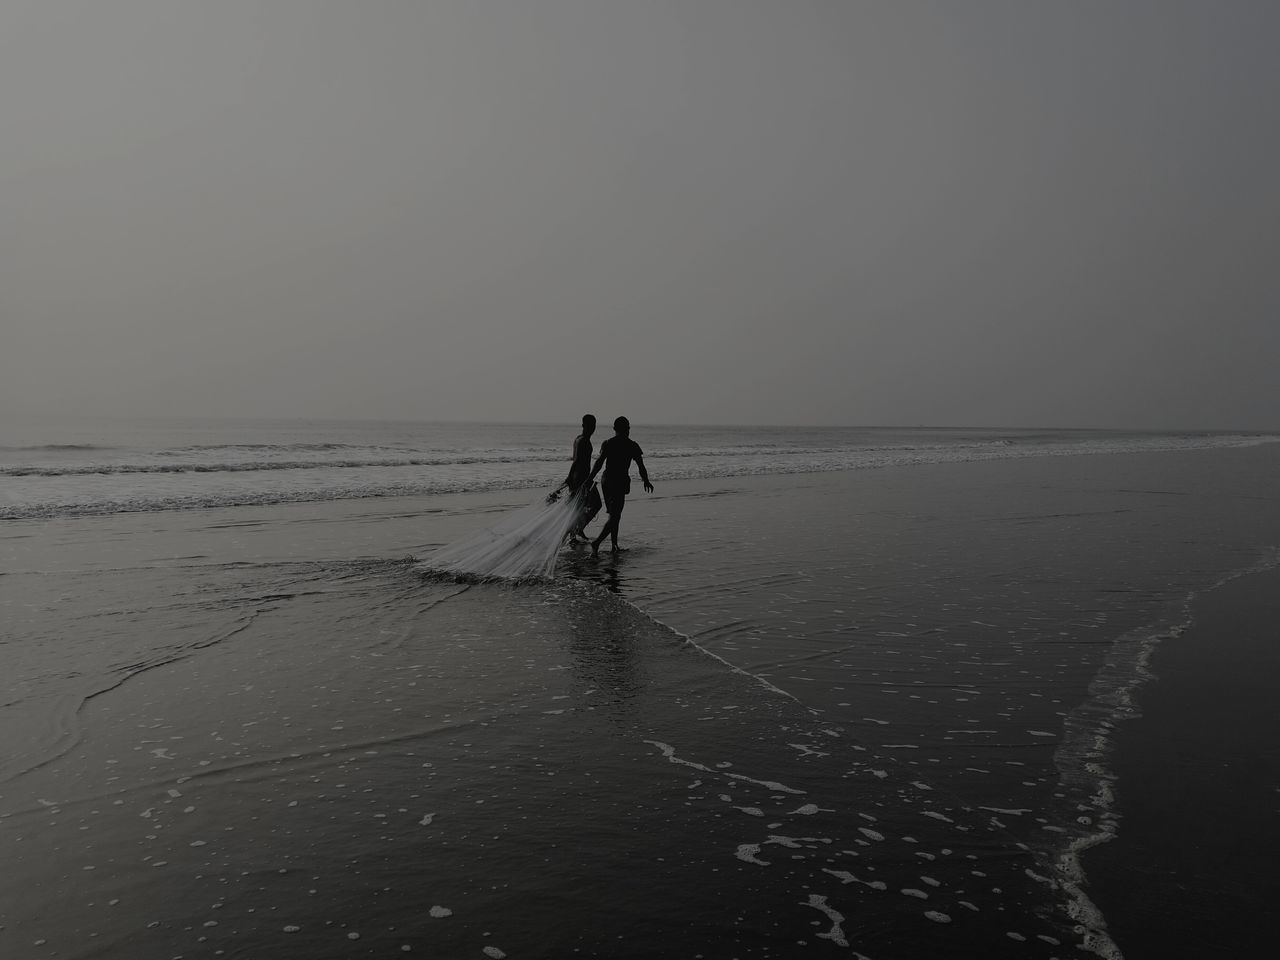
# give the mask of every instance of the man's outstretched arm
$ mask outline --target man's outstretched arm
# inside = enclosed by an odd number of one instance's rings
[[[653,486],[650,480],[644,463],[642,458],[637,456],[635,459],[644,488],[646,492],[653,492]]]
[[[597,474],[600,470],[605,460],[605,454],[603,449],[599,455],[598,455],[595,463],[586,482],[589,483],[594,480]]]

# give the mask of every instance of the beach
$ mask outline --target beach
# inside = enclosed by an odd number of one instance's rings
[[[978,957],[1191,956],[1134,902],[1135,884],[1173,883],[1194,865],[1196,890],[1231,888],[1243,914],[1265,915],[1266,892],[1245,860],[1203,852],[1253,846],[1274,827],[1274,714],[1219,708],[1274,688],[1272,584],[1280,531],[1277,443],[1013,456],[994,443],[953,457],[919,453],[823,471],[841,452],[827,441],[807,445],[802,472],[685,470],[706,453],[648,462],[657,492],[629,499],[618,557],[566,546],[550,582],[464,583],[423,575],[431,551],[542,495],[521,472],[498,484],[366,497],[277,497],[172,510],[170,486],[136,510],[70,509],[13,517],[3,523],[4,688],[0,791],[0,954],[6,957],[666,957]],[[1195,729],[1197,751],[1180,752],[1176,811],[1152,772]],[[1212,790],[1226,748],[1235,763],[1272,793]],[[1180,823],[1210,821],[1216,832],[1187,854]],[[1193,681],[1214,664],[1225,672],[1210,694]],[[346,472],[429,467],[360,463]],[[1228,925],[1246,950],[1257,930]],[[77,473],[56,479],[74,500]]]
[[[1274,694],[1280,671],[1280,653],[1275,642],[1280,615],[1280,578],[1273,569],[1239,577],[1194,599],[1188,629],[1160,645],[1148,665],[1155,681],[1144,684],[1134,699],[1140,715],[1123,724],[1116,739],[1117,806],[1122,818],[1117,838],[1086,853],[1085,864],[1098,898],[1109,905],[1108,919],[1129,960],[1175,956],[1247,956],[1256,953],[1270,936],[1270,912],[1264,901],[1275,888],[1276,820],[1280,813],[1280,749],[1277,745]]]

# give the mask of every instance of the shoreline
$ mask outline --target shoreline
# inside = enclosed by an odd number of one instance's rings
[[[1087,890],[1106,918],[1109,931],[1127,960],[1196,955],[1247,955],[1270,938],[1272,926],[1264,912],[1251,907],[1252,896],[1271,880],[1274,850],[1258,840],[1273,833],[1280,782],[1280,749],[1276,745],[1272,692],[1280,680],[1280,656],[1272,640],[1280,614],[1280,567],[1273,561],[1228,579],[1189,601],[1187,627],[1156,645],[1146,663],[1152,679],[1139,685],[1132,695],[1135,712],[1111,734],[1110,779],[1115,793],[1116,829],[1104,841],[1080,852]],[[1230,811],[1218,815],[1229,796]]]

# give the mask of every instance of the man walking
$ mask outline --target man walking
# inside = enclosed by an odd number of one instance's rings
[[[602,442],[600,454],[588,478],[591,482],[604,466],[604,473],[601,483],[605,508],[608,514],[608,520],[592,544],[593,555],[598,554],[599,546],[607,535],[611,538],[612,552],[619,553],[618,536],[620,517],[625,505],[625,499],[630,489],[630,464],[635,461],[646,492],[652,492],[654,488],[648,477],[641,449],[629,436],[630,422],[624,415],[614,421],[615,436]]]
[[[583,490],[584,484],[588,484],[593,448],[591,441],[596,425],[596,417],[589,413],[582,416],[582,432],[573,441],[571,467],[566,478],[547,499],[551,502],[558,498],[560,490],[567,487],[571,496],[578,497],[580,506],[579,515],[568,536],[575,541],[585,539],[585,528],[601,509],[601,498],[594,485],[590,484]]]

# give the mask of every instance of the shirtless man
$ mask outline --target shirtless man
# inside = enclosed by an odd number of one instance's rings
[[[571,467],[566,478],[547,499],[551,502],[558,498],[560,490],[567,487],[571,496],[580,495],[581,505],[579,517],[568,536],[573,540],[585,539],[584,529],[597,514],[601,506],[600,496],[593,487],[581,489],[588,480],[593,450],[591,439],[596,426],[596,417],[586,413],[582,418],[582,433],[573,440]]]
[[[605,507],[609,518],[597,537],[592,542],[593,555],[598,553],[599,546],[606,536],[611,536],[612,552],[619,553],[618,530],[626,496],[630,489],[630,478],[629,473],[631,462],[635,461],[646,492],[653,492],[654,487],[649,479],[640,448],[629,436],[630,424],[626,417],[620,416],[614,422],[615,436],[604,441],[601,446],[601,451],[587,480],[591,482],[604,466],[604,473],[601,483]]]

